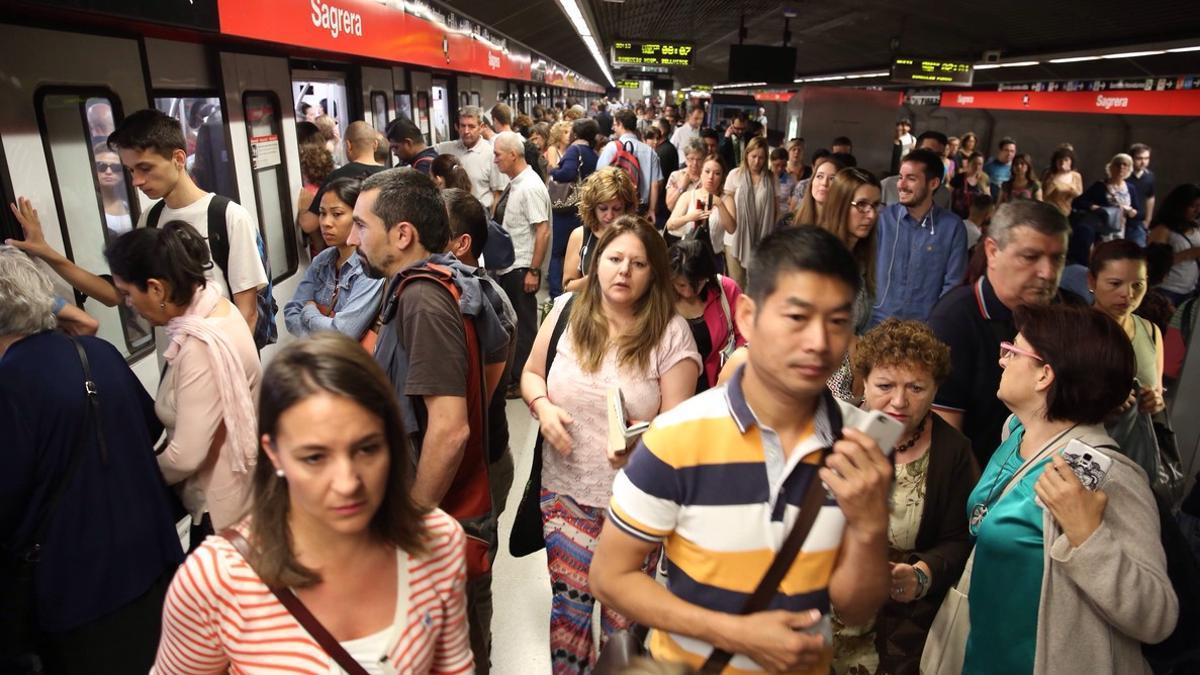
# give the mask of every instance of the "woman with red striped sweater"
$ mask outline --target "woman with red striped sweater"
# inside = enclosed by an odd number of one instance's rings
[[[253,503],[248,517],[233,529],[210,538],[189,557],[172,582],[165,605],[155,673],[351,673],[459,673],[473,670],[465,610],[464,534],[458,523],[438,509],[421,513],[408,495],[412,460],[392,389],[382,371],[361,347],[341,334],[323,333],[285,347],[264,373],[259,408],[260,451],[253,481]]]

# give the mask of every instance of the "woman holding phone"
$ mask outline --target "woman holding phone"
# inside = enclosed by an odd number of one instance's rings
[[[1018,333],[1013,343],[1001,343],[999,397],[1014,414],[1005,425],[1003,439],[967,501],[968,527],[977,544],[967,570],[970,626],[962,673],[1150,673],[1140,645],[1158,643],[1173,632],[1180,608],[1166,569],[1157,507],[1145,474],[1118,450],[1101,425],[1110,412],[1126,400],[1135,375],[1135,355],[1128,336],[1110,317],[1086,307],[1027,305],[1014,312]],[[1086,489],[1062,455],[1075,438],[1112,460],[1096,490]]]
[[[676,202],[671,216],[667,221],[665,234],[668,244],[687,238],[692,238],[706,232],[717,260],[721,261],[724,248],[724,234],[735,232],[736,226],[735,206],[733,196],[723,190],[725,167],[718,155],[710,155],[701,162],[699,184],[683,193]]]

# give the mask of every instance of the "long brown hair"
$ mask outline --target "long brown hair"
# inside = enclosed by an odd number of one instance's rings
[[[813,172],[806,187],[800,204],[796,211],[793,221],[793,225],[816,225],[818,221],[818,206],[812,194],[812,183],[815,179],[817,170],[826,163],[832,163],[839,171],[844,168],[841,162],[830,156],[826,156],[816,160],[813,165]]]
[[[573,347],[581,368],[590,374],[598,371],[609,349],[615,347],[618,351],[618,365],[644,370],[649,368],[651,355],[658,346],[675,312],[670,266],[665,241],[649,221],[639,216],[627,215],[619,218],[607,229],[599,241],[588,270],[587,284],[571,307],[569,322]],[[643,243],[650,267],[651,279],[646,293],[635,302],[635,324],[628,333],[610,339],[607,320],[602,303],[603,292],[600,286],[597,269],[605,251],[617,237],[631,233]]]
[[[411,451],[393,388],[382,370],[360,345],[342,334],[330,331],[315,334],[304,340],[294,342],[280,350],[264,371],[258,410],[259,435],[273,438],[277,435],[280,417],[288,410],[314,394],[327,393],[349,399],[382,418],[385,438],[390,453],[389,472],[383,500],[368,526],[374,537],[416,556],[423,555],[427,549],[423,513],[412,500],[409,487],[411,480]],[[251,529],[255,550],[251,564],[265,584],[272,587],[308,587],[320,582],[320,575],[297,561],[288,520],[290,502],[286,480],[276,476],[272,463],[260,446],[252,483]]]
[[[846,168],[838,172],[831,183],[819,226],[835,235],[842,242],[847,245],[850,237],[849,220],[854,208],[852,204],[855,192],[864,185],[880,186],[878,181],[868,172],[855,168]],[[875,288],[875,265],[878,223],[867,237],[857,241],[851,251],[865,280],[865,288],[871,290]]]

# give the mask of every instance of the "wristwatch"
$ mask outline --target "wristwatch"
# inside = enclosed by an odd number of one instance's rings
[[[917,585],[915,597],[917,599],[923,598],[928,589],[929,583],[929,579],[926,573],[922,569],[917,567],[914,564],[913,569]]]
[[[542,269],[538,268],[531,267],[526,269],[526,274],[532,274],[536,277],[540,279],[541,275],[541,270]]]

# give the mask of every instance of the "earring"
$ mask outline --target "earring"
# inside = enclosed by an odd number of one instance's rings
[[[160,310],[165,310],[166,307],[165,302],[160,302]]]
[[[285,476],[285,472],[281,469],[276,469],[275,474],[277,477],[282,478]]]

